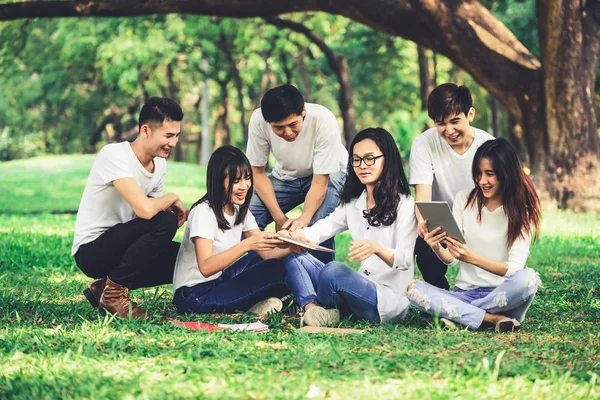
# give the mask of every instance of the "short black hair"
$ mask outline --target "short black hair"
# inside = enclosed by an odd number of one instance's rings
[[[301,115],[304,107],[304,98],[298,89],[292,85],[287,84],[271,89],[266,92],[261,101],[261,109],[264,119],[268,122],[275,122],[280,121],[293,114],[296,115]]]
[[[471,108],[473,103],[471,94],[469,90],[466,86],[458,86],[452,83],[446,83],[436,87],[429,95],[427,104],[429,117],[435,121],[442,121],[449,116],[459,115],[462,111],[466,116]]]
[[[153,97],[144,103],[139,115],[139,121],[138,126],[140,129],[142,125],[152,123],[162,124],[165,120],[170,121],[182,121],[184,114],[179,104],[170,98]]]

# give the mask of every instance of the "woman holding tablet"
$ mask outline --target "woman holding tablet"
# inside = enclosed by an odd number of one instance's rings
[[[176,262],[173,281],[174,300],[178,313],[194,313],[231,312],[239,310],[260,314],[281,311],[282,303],[279,298],[289,293],[286,283],[286,268],[289,264],[281,260],[291,253],[291,249],[276,248],[284,243],[273,233],[261,232],[248,209],[252,195],[252,173],[248,158],[238,149],[231,146],[223,146],[214,152],[209,161],[207,171],[207,194],[191,207],[188,222]]]
[[[420,310],[461,324],[477,330],[483,323],[496,327],[496,331],[509,331],[518,330],[541,283],[536,272],[526,266],[530,245],[539,235],[541,215],[539,199],[531,181],[523,171],[516,153],[508,141],[502,139],[484,142],[475,154],[472,171],[475,188],[458,193],[453,206],[453,213],[466,241],[466,245],[448,236],[438,227],[426,233],[424,239],[441,261],[448,265],[460,264],[453,292],[443,290],[421,281],[416,281],[409,285],[408,296],[412,304]]]
[[[319,243],[349,229],[352,240],[348,255],[349,260],[362,262],[358,272],[340,262],[333,261],[325,265],[309,254],[290,256],[289,260],[296,264],[298,268],[288,268],[288,279],[297,283],[289,288],[305,311],[304,324],[319,326],[333,325],[339,320],[339,313],[376,323],[396,322],[403,318],[409,305],[405,290],[414,277],[413,251],[417,235],[417,226],[414,211],[414,201],[410,196],[409,188],[398,149],[392,136],[382,128],[370,128],[359,132],[351,143],[347,177],[341,197],[341,204],[327,217],[311,226],[292,233],[296,239]]]

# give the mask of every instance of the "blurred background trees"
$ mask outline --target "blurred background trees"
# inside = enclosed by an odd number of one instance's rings
[[[407,159],[413,138],[430,124],[423,104],[434,85],[450,81],[470,87],[473,93],[477,115],[473,125],[510,140],[519,150],[523,160],[544,181],[550,196],[559,206],[570,207],[569,201],[585,188],[584,203],[590,199],[590,179],[597,178],[598,145],[597,120],[586,104],[589,65],[594,65],[593,96],[596,114],[600,103],[597,56],[588,52],[598,47],[598,30],[593,23],[598,14],[598,7],[576,1],[566,2],[560,7],[549,7],[544,0],[437,1],[437,9],[419,0],[401,1],[386,13],[375,1],[369,8],[338,12],[352,17],[313,12],[240,19],[184,14],[153,15],[136,17],[15,20],[0,23],[0,88],[0,161],[49,153],[96,152],[103,143],[133,139],[137,131],[137,115],[144,100],[153,95],[177,98],[186,113],[181,143],[173,157],[179,161],[202,162],[201,154],[227,142],[245,149],[248,119],[268,88],[291,82],[303,92],[307,101],[321,103],[337,114],[346,142],[358,131],[369,126],[383,126],[395,136],[403,157]],[[286,8],[265,2],[263,11],[235,10],[225,0],[218,13],[243,16],[273,12],[269,8]],[[113,6],[109,0],[91,2],[107,10],[88,9],[84,14],[119,15],[124,5]],[[32,14],[32,9],[0,7],[0,20],[18,18]],[[56,12],[37,7],[34,15],[70,15],[68,2],[56,2]],[[172,12],[182,5],[166,2],[163,11]],[[563,61],[571,54],[580,55],[570,66]],[[394,24],[381,16],[406,18]],[[465,49],[474,43],[481,47],[470,52]],[[203,101],[209,103],[204,116],[202,112]],[[591,154],[590,162],[578,162]],[[550,32],[548,26],[555,25],[557,30]],[[575,31],[574,37],[561,37]],[[575,19],[583,14],[583,22]]]

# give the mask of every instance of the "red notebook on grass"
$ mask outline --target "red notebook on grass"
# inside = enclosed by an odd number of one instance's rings
[[[197,321],[191,322],[186,322],[175,320],[174,323],[178,325],[187,329],[194,330],[205,330],[211,332],[219,331],[225,329],[213,324],[198,322]]]

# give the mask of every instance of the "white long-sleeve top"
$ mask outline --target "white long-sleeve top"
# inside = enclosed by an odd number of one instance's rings
[[[367,195],[365,190],[358,198],[351,202],[338,206],[329,216],[302,230],[308,239],[314,242],[319,243],[349,229],[353,241],[366,240],[377,242],[393,250],[395,255],[392,268],[375,254],[363,261],[358,272],[374,283],[376,287],[378,301],[377,305],[381,323],[387,323],[396,322],[402,319],[409,305],[409,301],[406,296],[407,285],[414,280],[414,250],[417,234],[417,224],[414,209],[414,199],[409,196],[402,196],[397,208],[397,217],[393,224],[386,226],[370,226],[362,214],[366,207]]]
[[[484,205],[481,212],[481,222],[478,221],[478,213],[477,206],[474,202],[466,210],[465,207],[470,190],[465,190],[458,193],[453,204],[453,214],[468,246],[474,253],[493,260],[508,263],[508,269],[504,277],[494,274],[474,265],[461,261],[455,284],[460,289],[467,290],[479,287],[497,287],[518,270],[525,268],[527,259],[530,252],[531,235],[525,235],[525,238],[519,237],[508,249],[507,245],[508,219],[502,206],[490,212]]]

